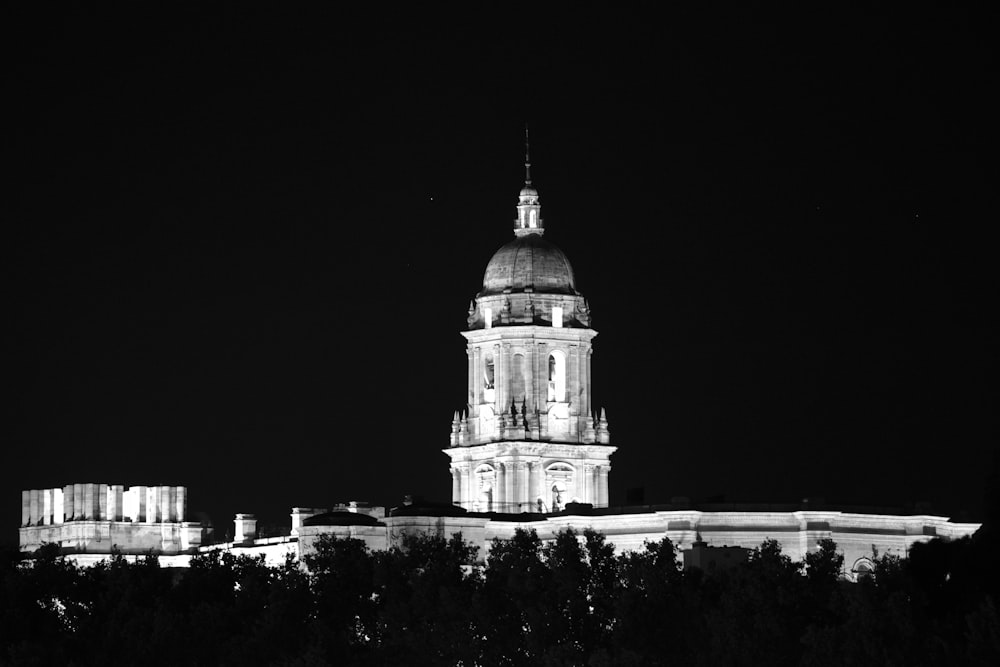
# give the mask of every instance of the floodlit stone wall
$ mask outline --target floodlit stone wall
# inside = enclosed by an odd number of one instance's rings
[[[198,522],[186,522],[187,488],[182,486],[127,486],[116,484],[77,483],[58,488],[22,491],[22,517],[18,540],[22,551],[32,551],[45,543],[54,543],[81,553],[110,553],[113,547],[125,553],[137,553],[152,550],[162,553],[178,553],[198,547],[204,540],[204,528]]]
[[[225,550],[237,555],[263,556],[269,565],[281,565],[290,554],[304,563],[305,556],[315,552],[315,543],[323,534],[361,540],[370,550],[381,550],[400,545],[405,535],[426,534],[448,538],[459,532],[465,541],[479,547],[478,560],[485,563],[493,538],[510,539],[518,528],[535,530],[543,542],[553,541],[559,532],[571,528],[581,534],[587,527],[602,533],[617,552],[641,550],[645,543],[668,537],[680,551],[687,552],[697,543],[710,547],[757,548],[765,539],[775,539],[793,560],[801,560],[825,538],[833,539],[844,556],[846,578],[855,580],[857,563],[870,562],[875,552],[905,557],[913,544],[937,538],[956,539],[974,534],[981,524],[953,522],[942,516],[869,514],[834,511],[708,511],[690,510],[609,512],[585,510],[578,514],[534,515],[530,520],[514,515],[472,513],[447,516],[413,514],[386,516],[385,508],[350,505],[337,506],[334,510],[366,514],[376,522],[353,525],[305,525],[306,519],[331,511],[324,508],[293,508],[291,536],[252,539],[248,525],[242,541],[202,545],[203,530],[199,524],[184,522],[149,524],[141,521],[77,520],[21,528],[21,549],[31,551],[43,542],[56,542],[76,550],[72,556],[79,564],[90,565],[109,555],[113,546],[133,555],[153,550],[167,557],[160,565],[185,567],[191,554]],[[250,515],[239,515],[237,521],[246,521]]]
[[[973,523],[951,523],[948,518],[928,515],[898,516],[829,511],[771,512],[709,512],[684,510],[649,512],[551,515],[528,521],[508,520],[514,517],[466,516],[389,516],[373,526],[308,526],[299,529],[299,556],[313,552],[315,540],[324,533],[360,539],[371,549],[384,549],[399,544],[405,534],[422,533],[448,538],[459,531],[466,541],[480,547],[479,559],[485,561],[494,538],[510,539],[518,528],[535,530],[543,542],[552,541],[560,531],[570,528],[580,533],[589,527],[602,533],[618,552],[640,550],[647,543],[669,537],[679,550],[688,551],[698,541],[709,547],[729,547],[756,548],[766,539],[778,540],[783,552],[794,560],[801,560],[825,538],[833,539],[845,558],[845,576],[853,579],[852,564],[873,557],[873,551],[905,557],[913,544],[940,537],[956,539],[973,534],[981,525]]]

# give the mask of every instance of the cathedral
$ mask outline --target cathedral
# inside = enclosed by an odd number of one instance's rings
[[[212,544],[207,526],[187,519],[188,488],[89,483],[23,491],[19,548],[29,553],[44,543],[58,543],[80,564],[96,563],[117,549],[132,559],[153,549],[165,566],[186,566],[192,555],[219,550],[265,557],[269,563],[282,563],[288,554],[301,558],[312,550],[317,537],[328,534],[362,540],[370,549],[386,549],[407,533],[422,532],[446,537],[459,532],[485,558],[493,538],[510,538],[518,528],[535,530],[541,539],[550,540],[566,528],[599,530],[619,550],[633,550],[668,536],[682,552],[718,547],[754,548],[766,539],[779,540],[785,553],[798,560],[827,538],[834,540],[845,557],[846,577],[853,580],[872,567],[873,552],[905,555],[912,544],[937,538],[955,539],[974,534],[980,524],[951,522],[947,517],[797,506],[742,507],[681,504],[628,507],[609,507],[608,482],[614,452],[606,413],[592,402],[593,331],[587,299],[576,289],[573,269],[566,255],[546,238],[538,190],[532,184],[528,157],[524,185],[518,194],[512,240],[498,248],[487,265],[481,287],[469,305],[465,337],[468,362],[466,407],[454,413],[446,453],[452,480],[452,504],[443,507],[409,502],[391,509],[355,502],[324,508],[291,507],[288,535],[258,538],[254,514],[236,514],[233,541]]]

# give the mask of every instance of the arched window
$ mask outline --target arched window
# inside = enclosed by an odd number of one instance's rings
[[[575,492],[574,477],[574,468],[566,463],[559,462],[549,465],[546,469],[546,486],[550,511],[555,512],[563,510],[567,502],[571,501]]]
[[[548,390],[548,401],[561,402],[565,402],[565,377],[566,373],[565,354],[560,350],[555,350],[549,355],[548,364],[549,369]]]
[[[484,310],[484,316],[485,328],[488,329],[492,327],[492,308],[486,307]]]
[[[476,468],[475,474],[476,478],[475,487],[475,497],[473,501],[473,511],[488,512],[493,511],[493,491],[496,477],[494,468],[486,463]]]
[[[865,579],[871,579],[874,575],[874,564],[869,558],[861,558],[857,560],[852,568],[852,573],[854,574],[856,583]]]
[[[530,214],[530,221],[529,226],[534,229],[537,225],[537,212],[535,209],[531,209]]]
[[[494,383],[495,377],[494,359],[492,353],[487,352],[484,358],[483,378],[484,382],[484,402],[493,402],[495,399],[495,387]]]

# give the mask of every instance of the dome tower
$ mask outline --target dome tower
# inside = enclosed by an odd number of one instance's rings
[[[513,239],[496,251],[487,266],[481,289],[469,305],[467,330],[468,380],[467,407],[453,416],[450,447],[444,450],[452,460],[453,503],[475,512],[555,512],[573,501],[607,507],[609,458],[614,451],[603,409],[597,414],[591,402],[591,368],[592,340],[598,333],[590,328],[590,311],[584,296],[576,290],[572,267],[565,254],[545,238],[538,191],[532,186],[526,131],[525,185],[519,193]]]

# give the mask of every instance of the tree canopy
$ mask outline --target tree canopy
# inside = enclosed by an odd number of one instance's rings
[[[218,551],[195,556],[186,570],[162,568],[153,554],[132,562],[117,554],[93,568],[77,567],[50,544],[29,559],[11,551],[0,556],[0,664],[391,665],[687,665],[1000,664],[1000,624],[992,539],[935,540],[914,546],[908,558],[873,553],[873,575],[854,585],[843,578],[843,558],[832,541],[824,540],[800,562],[791,561],[776,541],[765,541],[740,565],[710,573],[680,567],[675,546],[666,538],[618,555],[600,532],[564,530],[546,544],[532,531],[517,530],[510,539],[493,539],[482,566],[476,549],[460,537],[406,536],[389,551],[371,551],[358,540],[322,537],[303,565],[291,559],[274,568],[260,559]]]

